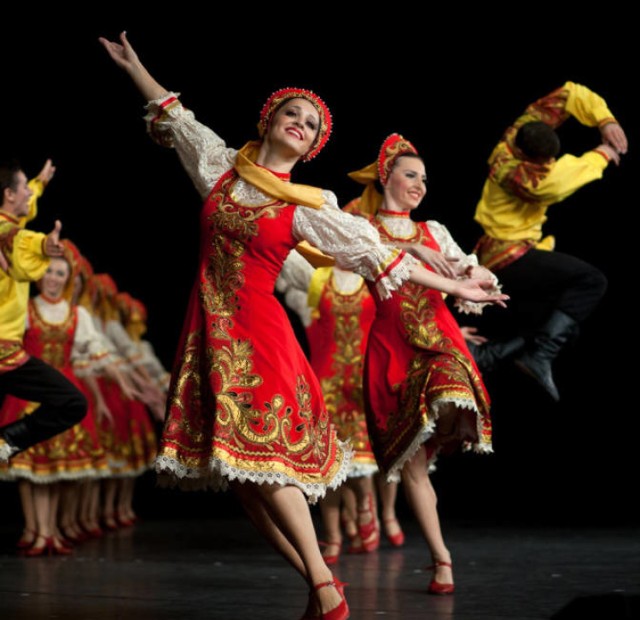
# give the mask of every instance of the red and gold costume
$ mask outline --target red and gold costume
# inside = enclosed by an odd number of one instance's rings
[[[72,358],[83,358],[85,366],[104,357],[105,353],[93,339],[91,319],[83,308],[71,307],[65,299],[50,300],[42,295],[29,300],[27,328],[24,335],[24,350],[29,354],[43,360],[58,370],[89,398],[89,391],[77,378],[72,367]],[[100,442],[93,411],[91,407],[82,422],[48,440],[41,442],[14,456],[2,472],[3,477],[14,478],[28,478],[31,482],[46,483],[67,480],[102,477],[108,475],[108,465],[105,453]],[[8,395],[2,409],[2,424],[8,423],[24,415],[30,414],[38,405]]]
[[[136,477],[151,469],[157,455],[157,437],[146,405],[139,400],[127,398],[120,386],[112,377],[100,376],[97,383],[113,416],[113,423],[104,419],[100,427],[101,439],[107,452],[113,477]],[[130,371],[141,357],[120,322],[116,305],[117,286],[109,274],[93,274],[91,280],[96,298],[96,312],[92,317],[95,328],[101,335],[109,355],[109,360],[125,374]]]
[[[198,277],[192,291],[168,395],[168,412],[156,466],[160,475],[181,486],[224,488],[229,480],[296,485],[314,502],[325,494],[327,487],[336,488],[344,479],[350,467],[350,451],[338,439],[326,409],[320,385],[290,325],[286,312],[274,294],[274,284],[289,252],[303,239],[335,259],[338,265],[375,281],[377,288],[389,291],[409,276],[410,256],[383,246],[371,225],[339,210],[333,194],[311,188],[321,202],[302,204],[259,189],[258,184],[296,189],[288,175],[278,175],[252,163],[245,146],[240,152],[230,148],[213,132],[196,121],[192,113],[181,106],[174,94],[148,104],[150,133],[159,143],[174,146],[203,199]]]
[[[365,413],[362,381],[365,355],[369,331],[375,314],[375,304],[364,279],[356,274],[333,267],[314,268],[296,252],[292,252],[287,259],[277,283],[277,289],[284,294],[286,304],[298,313],[304,326],[309,347],[311,365],[319,380],[327,409],[335,426],[339,439],[352,442],[354,454],[348,477],[357,477],[374,474],[378,469],[369,439]]]
[[[366,357],[364,383],[369,434],[379,468],[389,481],[397,481],[403,465],[425,444],[430,465],[434,462],[439,450],[431,439],[435,431],[435,422],[442,407],[452,405],[461,410],[468,439],[461,442],[448,444],[448,450],[458,447],[483,452],[491,452],[490,400],[479,371],[458,324],[445,302],[441,292],[407,281],[387,298],[383,298],[371,287],[376,306],[376,314],[370,331]],[[411,221],[409,211],[384,211],[382,197],[375,189],[374,183],[377,179],[385,186],[397,159],[403,155],[418,155],[415,147],[399,134],[391,134],[383,143],[376,161],[363,169],[350,174],[351,178],[367,186],[362,196],[350,202],[344,209],[368,218],[378,231],[382,242],[391,246],[419,244],[455,259],[460,274],[478,265],[476,256],[464,253],[444,226],[435,221],[417,222]],[[455,300],[460,311],[479,313],[484,304]],[[425,269],[434,270],[425,264]]]
[[[373,291],[377,309],[369,338],[365,371],[365,388],[367,396],[370,434],[379,466],[390,477],[395,475],[415,452],[433,433],[435,420],[440,406],[451,403],[472,413],[477,431],[474,449],[483,452],[491,451],[490,400],[479,371],[466,344],[458,323],[447,306],[441,293],[407,281],[390,299],[383,300]],[[372,221],[379,231],[383,240],[390,244],[416,242],[438,251],[440,247],[430,223],[406,221],[415,232],[409,236],[393,234],[393,224],[398,220],[378,214]],[[436,223],[434,229],[441,233],[444,227],[438,228]]]

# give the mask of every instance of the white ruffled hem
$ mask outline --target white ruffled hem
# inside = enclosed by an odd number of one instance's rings
[[[347,475],[348,479],[356,478],[372,476],[379,471],[377,465],[373,464],[365,464],[353,463]]]
[[[44,475],[38,474],[28,471],[13,471],[9,471],[0,475],[0,480],[7,481],[12,481],[27,480],[34,484],[53,484],[59,482],[77,482],[89,480],[102,480],[110,475],[109,471],[92,470],[77,472],[60,472]]]
[[[390,468],[386,475],[386,482],[401,482],[401,471],[405,463],[415,455],[422,444],[426,442],[435,432],[435,422],[431,420],[421,430],[416,436],[409,446]]]
[[[230,481],[237,480],[242,483],[249,482],[256,484],[276,484],[282,486],[296,486],[306,495],[309,503],[314,504],[325,496],[327,488],[336,489],[345,481],[352,466],[353,450],[349,442],[343,442],[338,440],[338,444],[343,451],[344,457],[340,470],[329,484],[311,483],[303,483],[295,478],[279,472],[247,471],[230,466],[219,458],[212,458],[209,462],[209,467],[204,469],[195,469],[186,467],[174,459],[166,456],[157,456],[155,463],[155,469],[158,476],[158,486],[163,487],[176,487],[188,491],[206,490],[210,489],[214,491],[227,491]]]
[[[427,424],[417,435],[407,449],[396,461],[392,466],[386,476],[387,482],[400,482],[401,478],[401,471],[405,463],[413,457],[423,443],[424,443],[435,433],[435,424],[434,420],[429,420]],[[477,433],[479,438],[481,436],[480,417],[476,404],[471,400],[459,398],[445,398],[432,402],[432,410],[435,418],[437,418],[439,410],[444,405],[452,404],[461,409],[467,409],[476,413],[477,427]],[[475,443],[465,442],[462,446],[462,450],[485,454],[493,453],[492,443]],[[437,454],[428,462],[428,472],[431,473],[436,470],[435,463],[437,458]]]

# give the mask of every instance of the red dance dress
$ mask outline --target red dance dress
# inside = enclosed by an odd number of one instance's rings
[[[348,477],[360,477],[375,474],[378,469],[369,438],[364,406],[363,383],[363,368],[369,332],[375,313],[375,303],[364,279],[357,274],[330,267],[314,268],[296,252],[291,252],[277,281],[277,290],[282,293],[288,306],[298,314],[304,327],[310,352],[310,363],[320,382],[327,409],[336,428],[339,439],[345,441],[350,440],[354,453]]]
[[[409,276],[410,256],[382,245],[374,228],[366,221],[341,212],[331,192],[322,192],[327,204],[318,209],[288,203],[266,194],[240,176],[234,167],[237,151],[228,147],[214,132],[197,122],[191,112],[184,109],[173,95],[148,104],[151,135],[161,144],[173,146],[205,201],[201,214],[201,232],[198,276],[193,288],[174,365],[168,396],[168,409],[156,466],[160,483],[177,484],[182,487],[224,489],[230,480],[298,486],[312,503],[343,482],[350,467],[351,449],[340,442],[326,409],[320,385],[300,345],[284,309],[274,293],[275,282],[289,252],[303,239],[333,257],[346,269],[360,268],[359,274],[376,281],[377,289],[394,288]],[[278,175],[285,182],[290,176]]]
[[[124,454],[127,463],[126,474],[137,476],[153,468],[157,454],[158,440],[148,407],[141,401],[124,398],[119,387],[105,381],[102,386],[110,393],[109,398],[118,412],[123,406],[125,411],[124,418],[121,414],[118,419],[125,422],[124,433]],[[106,321],[104,335],[114,346],[123,363],[133,368],[143,363],[142,354],[119,320],[111,319]]]
[[[100,442],[93,409],[90,404],[87,414],[81,422],[68,430],[15,455],[1,473],[2,477],[15,479],[24,478],[36,483],[50,483],[66,480],[93,479],[108,476],[108,464],[105,452]],[[28,301],[28,325],[24,337],[24,349],[30,354],[46,362],[59,371],[90,399],[89,391],[75,375],[72,365],[72,358],[82,358],[85,366],[91,363],[88,351],[92,346],[94,360],[102,359],[106,353],[98,348],[100,344],[91,337],[91,319],[83,308],[72,307],[64,300],[51,301],[39,296]],[[1,416],[6,423],[33,412],[38,405],[8,395],[3,406]],[[53,316],[62,319],[55,322],[51,320]]]
[[[428,441],[434,432],[439,407],[452,404],[464,410],[475,437],[461,447],[481,452],[491,452],[490,400],[479,371],[456,321],[445,302],[442,293],[406,281],[389,299],[383,299],[373,290],[377,311],[370,333],[365,366],[365,386],[369,431],[379,467],[389,480],[398,480],[401,468],[423,443],[427,444],[428,456],[432,464],[437,454]],[[476,265],[475,256],[465,256],[444,227],[435,222],[415,223],[408,218],[388,217],[378,214],[371,221],[379,230],[382,241],[390,244],[418,242],[425,246]],[[477,304],[471,304],[466,311],[478,312]]]

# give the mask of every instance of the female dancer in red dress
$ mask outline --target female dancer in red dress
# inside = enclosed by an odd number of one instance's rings
[[[435,573],[428,589],[430,593],[449,594],[454,591],[450,554],[443,540],[436,505],[436,497],[428,473],[439,453],[448,453],[460,447],[491,452],[491,426],[488,394],[458,324],[446,305],[441,293],[406,282],[386,300],[372,289],[377,308],[370,334],[365,367],[365,390],[369,431],[379,467],[389,480],[402,479],[405,492],[430,549]],[[464,254],[443,225],[436,222],[414,222],[409,215],[421,202],[426,193],[426,176],[424,163],[411,143],[398,134],[392,134],[383,143],[375,163],[349,176],[369,185],[363,196],[344,208],[352,212],[368,213],[383,242],[409,251],[431,268],[457,278],[490,277],[497,293],[496,277],[478,265],[475,256]],[[483,305],[456,300],[463,311],[480,312]],[[381,182],[384,194],[376,196],[373,182]]]
[[[160,476],[184,487],[223,489],[230,486],[259,530],[308,582],[312,589],[305,617],[339,620],[350,617],[346,599],[321,555],[308,505],[342,483],[350,466],[351,450],[339,441],[326,411],[320,386],[296,338],[285,311],[274,294],[275,281],[289,251],[303,239],[335,258],[338,264],[376,282],[382,296],[408,278],[455,293],[465,291],[473,298],[503,299],[489,296],[479,281],[465,285],[430,273],[404,252],[382,246],[375,230],[365,221],[340,211],[332,194],[317,188],[290,183],[290,173],[296,163],[316,156],[330,136],[331,118],[325,103],[312,92],[292,87],[271,94],[262,110],[259,126],[260,140],[249,143],[239,151],[228,147],[216,133],[196,121],[192,112],[183,108],[176,94],[166,90],[151,77],[122,32],[119,43],[100,39],[114,62],[126,71],[147,101],[149,132],[159,143],[174,147],[204,201],[201,217],[201,247],[198,275],[191,297],[169,389],[167,414],[156,468]]]
[[[25,519],[25,530],[18,544],[25,556],[37,556],[45,553],[66,554],[71,553],[59,531],[62,521],[58,516],[67,510],[66,502],[79,488],[78,483],[96,480],[109,474],[106,455],[99,441],[94,409],[91,405],[87,414],[79,424],[14,456],[0,471],[0,476],[18,480],[21,502]],[[61,372],[89,398],[91,387],[87,388],[77,378],[72,363],[81,363],[85,368],[92,366],[95,371],[106,361],[106,352],[88,314],[84,309],[69,303],[73,280],[71,253],[65,248],[65,257],[52,258],[45,274],[39,284],[40,294],[30,299],[24,341],[25,350],[45,361]],[[33,411],[39,405],[10,397],[5,400],[1,415],[9,422]]]
[[[294,251],[289,254],[276,283],[277,290],[282,294],[286,305],[296,313],[304,327],[310,355],[310,363],[320,382],[327,407],[340,439],[352,441],[354,456],[346,484],[335,491],[329,491],[320,503],[320,508],[326,541],[323,556],[328,564],[337,562],[342,549],[341,521],[350,543],[348,553],[372,552],[379,547],[380,534],[375,497],[374,481],[378,468],[368,435],[363,396],[363,368],[369,332],[375,313],[375,303],[364,279],[356,273],[345,271],[334,265],[316,268],[298,252]],[[382,503],[382,518],[388,538],[393,546],[401,546],[405,540],[395,514],[395,494],[397,483],[379,484]]]

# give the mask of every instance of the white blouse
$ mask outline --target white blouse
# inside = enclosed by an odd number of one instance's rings
[[[83,306],[77,306],[77,317],[76,328],[74,333],[71,354],[71,361],[74,366],[79,366],[92,373],[100,372],[107,362],[108,354],[104,341],[96,329],[89,313]],[[33,301],[39,314],[45,322],[54,325],[61,325],[66,321],[71,310],[68,300],[62,299],[52,303],[41,296],[36,296]],[[27,314],[26,327],[30,327],[29,315]]]

